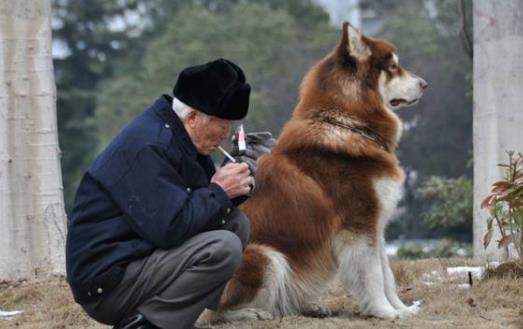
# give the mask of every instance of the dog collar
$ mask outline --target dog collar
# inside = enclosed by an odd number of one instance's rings
[[[320,115],[311,118],[311,120],[319,119],[323,122],[332,125],[349,130],[352,132],[357,134],[373,142],[380,148],[387,152],[390,152],[388,145],[384,142],[382,138],[371,129],[367,127],[357,126],[349,122],[345,121],[341,121],[334,118],[330,116]]]

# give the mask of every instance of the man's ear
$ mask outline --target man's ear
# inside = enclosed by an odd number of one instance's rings
[[[192,111],[188,113],[187,114],[184,119],[184,124],[190,127],[191,128],[195,128],[197,123],[198,117],[199,117],[197,111]]]
[[[351,56],[355,58],[359,61],[363,61],[367,59],[371,54],[370,50],[363,39],[361,31],[354,27],[350,23],[346,22],[343,25],[342,38],[340,42],[340,47],[342,51],[346,51]]]

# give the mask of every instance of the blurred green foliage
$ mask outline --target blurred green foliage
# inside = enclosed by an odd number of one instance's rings
[[[99,142],[94,116],[97,107],[98,83],[112,74],[116,57],[120,49],[125,48],[129,40],[128,35],[131,29],[123,31],[111,29],[109,22],[125,15],[126,11],[136,9],[138,1],[132,0],[121,0],[117,2],[97,0],[83,1],[53,0],[53,38],[55,42],[59,42],[60,47],[65,54],[60,58],[55,58],[54,63],[57,88],[57,108],[59,135],[59,140],[62,150],[62,167],[66,205],[69,211],[76,188],[79,179],[92,159]]]
[[[453,178],[446,178],[434,176],[424,182],[417,190],[417,197],[424,202],[425,208],[422,217],[427,224],[441,235],[451,237],[457,240],[465,240],[470,242],[473,219],[473,185],[471,179],[465,177]]]
[[[323,20],[315,23],[315,27],[304,31],[298,21],[284,9],[273,9],[266,4],[250,3],[239,3],[222,12],[216,12],[200,7],[186,7],[180,10],[165,27],[165,32],[152,39],[145,46],[143,58],[132,66],[132,70],[127,66],[114,78],[104,81],[98,99],[100,105],[95,117],[103,145],[107,142],[133,117],[144,110],[154,99],[163,93],[170,94],[180,70],[188,66],[207,62],[220,57],[228,58],[242,67],[252,88],[250,111],[245,123],[248,130],[269,130],[277,132],[290,115],[297,100],[297,87],[305,71],[318,59],[334,45],[338,36],[336,32],[328,27],[326,15]]]

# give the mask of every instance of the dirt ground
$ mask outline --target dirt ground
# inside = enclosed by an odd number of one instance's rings
[[[230,323],[215,325],[216,329],[330,329],[338,328],[365,329],[369,328],[382,329],[407,329],[411,328],[432,329],[466,328],[475,329],[508,328],[523,329],[523,278],[496,277],[480,281],[474,278],[472,287],[468,286],[468,275],[449,276],[446,270],[448,266],[484,265],[469,259],[431,259],[415,261],[393,261],[393,268],[397,279],[401,297],[408,304],[416,300],[423,300],[422,312],[412,319],[388,321],[362,317],[348,295],[344,291],[338,282],[334,282],[322,298],[323,302],[337,312],[336,316],[320,319],[295,316],[269,321],[257,321]],[[54,277],[44,280],[36,280],[0,283],[0,310],[24,310],[23,314],[8,319],[0,318],[0,328],[41,329],[62,329],[66,328],[99,329],[109,328],[89,319],[73,301],[66,282],[63,277]]]

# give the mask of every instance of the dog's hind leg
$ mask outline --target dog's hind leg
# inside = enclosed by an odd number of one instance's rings
[[[206,311],[200,317],[198,323],[203,324],[224,321],[253,320],[257,319],[262,320],[272,319],[275,315],[296,314],[298,303],[290,293],[290,269],[286,259],[282,254],[270,247],[256,244],[249,244],[244,253],[240,267],[226,285],[216,312]]]
[[[334,248],[338,260],[341,279],[344,285],[352,294],[361,308],[363,314],[386,319],[392,319],[399,316],[399,312],[391,304],[385,293],[385,284],[379,247],[377,243],[373,244],[367,238],[361,237],[350,237],[348,232],[343,232],[334,240]]]
[[[332,310],[328,307],[318,302],[311,302],[304,306],[302,306],[300,313],[304,316],[308,317],[317,318],[322,318],[329,317],[335,315],[339,312]]]
[[[299,304],[300,314],[307,317],[323,318],[337,315],[338,311],[337,309],[332,309],[323,303],[320,297],[336,274],[334,270],[336,265],[334,262],[329,262],[334,259],[330,258],[326,262],[325,257],[318,263],[317,268],[329,268],[329,271],[323,271],[315,275],[310,275],[311,273],[307,276],[302,275],[300,281],[295,280],[294,282],[296,287],[299,288],[294,290],[299,292],[299,298],[295,298]],[[329,250],[329,255],[332,255],[332,250]]]
[[[272,315],[268,312],[264,310],[251,307],[249,305],[256,297],[264,283],[265,273],[269,259],[263,254],[263,249],[256,245],[249,244],[244,252],[240,266],[233,276],[228,282],[221,297],[219,304],[215,311],[207,309],[200,316],[197,323],[201,325],[206,325],[219,322],[229,322],[241,320],[272,319]]]
[[[401,301],[398,295],[394,276],[390,267],[389,261],[385,249],[385,240],[381,238],[380,249],[380,254],[383,273],[385,286],[385,293],[389,301],[392,305],[399,313],[399,318],[407,318],[420,312],[419,304],[414,304],[408,307]]]

